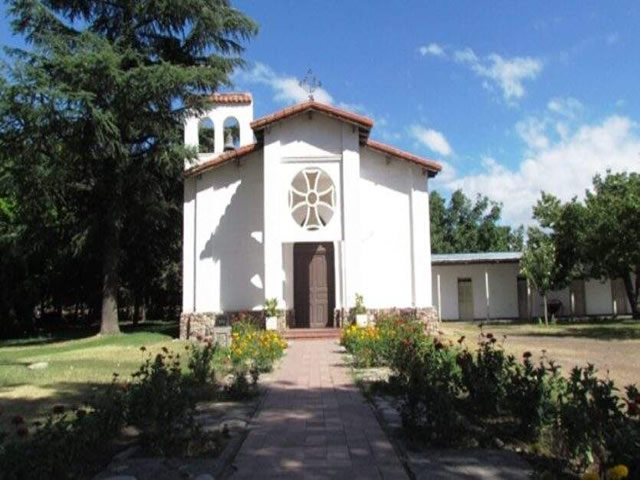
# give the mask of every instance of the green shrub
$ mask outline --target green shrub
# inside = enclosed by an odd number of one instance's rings
[[[152,361],[150,356],[133,375],[133,380],[127,392],[127,421],[141,430],[141,440],[144,447],[153,454],[163,454],[180,451],[184,446],[184,439],[194,428],[192,410],[195,404],[195,399],[182,374],[179,360],[175,358],[165,350],[165,354],[156,354]]]
[[[518,420],[520,427],[519,434],[527,440],[535,440],[543,427],[553,425],[557,414],[558,406],[558,397],[564,384],[563,380],[560,376],[559,368],[551,361],[545,363],[544,357],[536,367],[531,360],[531,353],[525,351],[522,364],[514,363],[511,367],[507,384],[506,407]]]
[[[408,362],[402,372],[402,376],[397,379],[404,393],[401,404],[401,415],[404,428],[410,436],[418,437],[437,445],[449,445],[459,437],[461,430],[461,417],[457,408],[461,385],[461,373],[456,361],[456,354],[454,350],[444,346],[438,339],[430,345],[421,345],[416,342],[409,341],[405,344]]]
[[[109,452],[105,450],[105,442],[115,437],[123,425],[125,405],[123,392],[115,380],[105,391],[91,400],[84,406],[68,412],[63,406],[56,406],[45,422],[30,430],[19,416],[15,418],[16,432],[21,438],[13,441],[9,437],[5,437],[6,444],[0,443],[0,477],[7,480],[29,479],[74,478],[87,476],[104,460],[103,456]]]
[[[492,415],[497,414],[500,406],[504,403],[506,392],[506,387],[509,377],[508,371],[513,365],[515,361],[514,357],[505,353],[501,345],[498,345],[496,338],[490,333],[482,333],[478,348],[473,355],[467,348],[458,355],[458,363],[461,368],[464,389],[468,392],[472,408],[479,413]]]
[[[218,349],[217,345],[208,340],[204,345],[192,344],[187,347],[189,354],[188,367],[192,378],[198,385],[215,384],[215,370],[213,361],[216,355]]]
[[[561,398],[559,418],[559,433],[557,438],[562,448],[565,457],[573,461],[580,469],[594,463],[600,465],[611,465],[615,463],[625,463],[630,466],[637,461],[637,456],[640,449],[640,428],[638,421],[623,412],[624,403],[617,394],[617,389],[612,381],[597,378],[594,366],[590,364],[585,368],[574,367],[568,380],[566,394]],[[627,390],[633,393],[633,388]]]

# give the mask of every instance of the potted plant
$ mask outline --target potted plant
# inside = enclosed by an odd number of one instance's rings
[[[363,296],[359,294],[356,294],[355,299],[356,300],[354,310],[355,317],[357,326],[363,327],[368,325],[368,317],[367,310],[364,304]]]
[[[277,330],[278,326],[278,302],[277,298],[273,298],[265,300],[264,310],[265,318],[265,325],[267,330]]]

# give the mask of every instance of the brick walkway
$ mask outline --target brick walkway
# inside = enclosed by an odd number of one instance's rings
[[[234,462],[237,469],[231,478],[235,480],[252,478],[261,479],[281,478],[286,479],[404,479],[408,478],[389,441],[362,395],[353,383],[349,369],[344,365],[335,340],[294,341],[269,386],[266,398],[254,421],[255,425],[244,442]]]

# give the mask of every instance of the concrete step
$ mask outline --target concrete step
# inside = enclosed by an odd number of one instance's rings
[[[340,336],[341,328],[293,328],[287,330],[283,333],[283,337],[288,340],[304,340],[327,339],[338,339]]]

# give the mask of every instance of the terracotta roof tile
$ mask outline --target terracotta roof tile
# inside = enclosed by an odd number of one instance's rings
[[[442,170],[442,166],[438,163],[432,160],[427,159],[396,148],[368,138],[364,143],[364,145],[373,150],[381,153],[403,159],[421,166],[428,170],[433,176]]]
[[[228,151],[218,155],[211,159],[190,168],[185,171],[184,176],[189,177],[197,175],[206,171],[224,164],[235,159],[238,159],[263,148],[263,144],[253,143],[237,148],[238,149]]]
[[[273,123],[308,111],[317,111],[333,117],[356,125],[367,132],[372,128],[373,124],[372,120],[364,116],[322,103],[314,101],[307,101],[278,111],[255,120],[251,124],[251,128],[255,131],[261,130]]]
[[[221,104],[247,104],[253,101],[251,94],[246,92],[231,92],[227,93],[216,93],[212,94],[210,98],[214,103]]]

